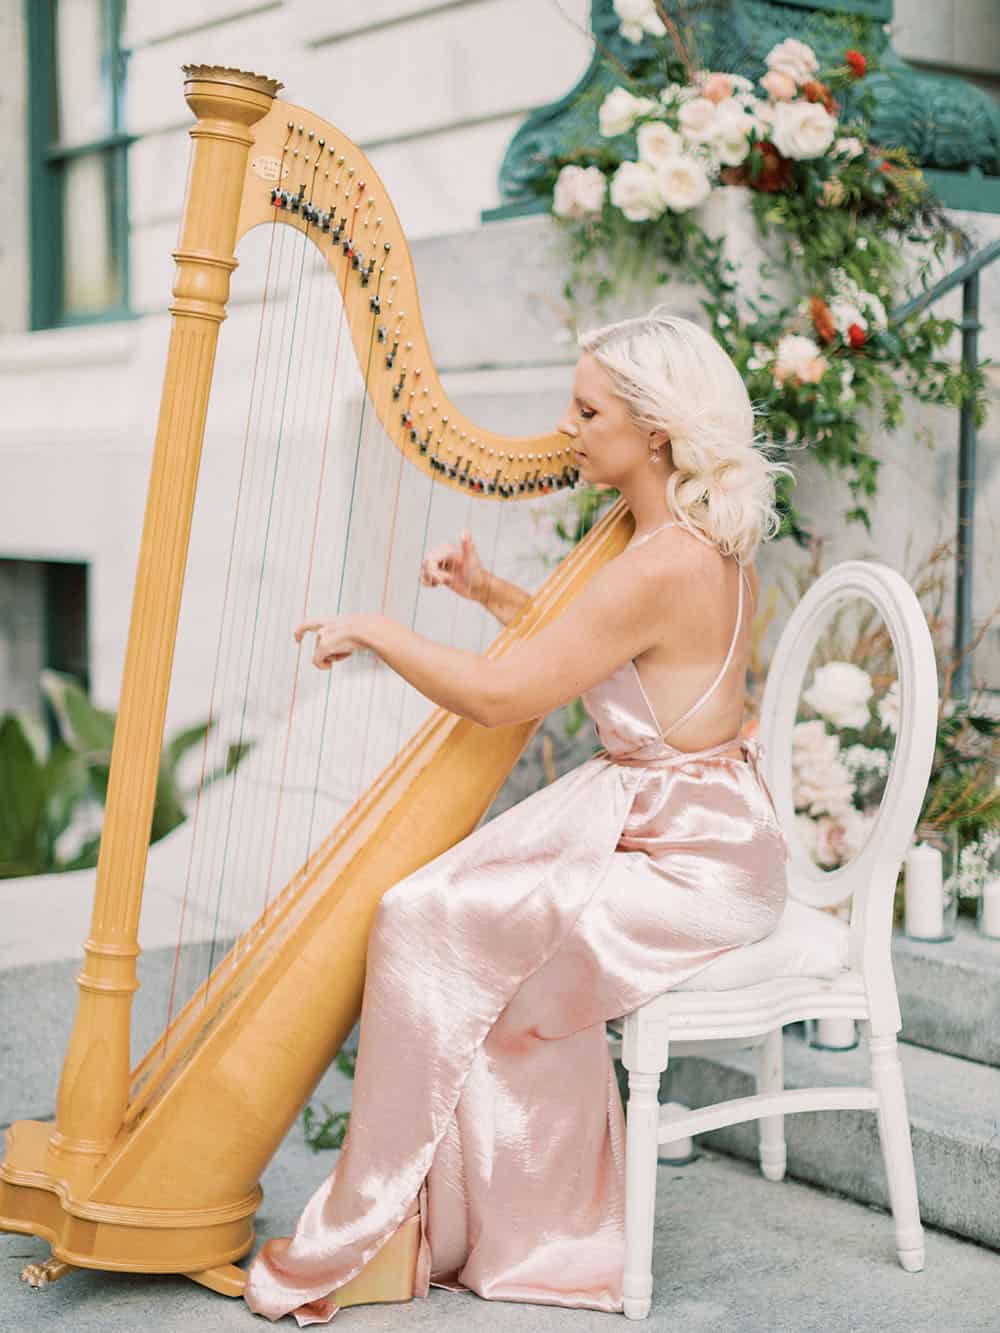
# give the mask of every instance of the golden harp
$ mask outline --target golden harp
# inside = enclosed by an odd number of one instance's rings
[[[339,312],[331,322],[340,352],[354,356],[364,390],[355,406],[382,454],[405,475],[499,507],[577,480],[564,437],[509,438],[479,429],[448,401],[432,361],[421,319],[409,252],[398,218],[372,166],[341,132],[305,110],[276,99],[280,83],[221,67],[186,66],[185,94],[196,120],[179,244],[169,345],[147,500],[89,936],[85,942],[76,1013],[57,1092],[56,1125],[23,1119],[9,1127],[0,1175],[0,1229],[37,1235],[51,1243],[52,1258],[24,1275],[37,1285],[75,1267],[184,1274],[227,1295],[241,1292],[243,1271],[233,1262],[253,1249],[253,1217],[262,1197],[258,1178],[359,1017],[368,933],[379,898],[388,888],[474,830],[539,723],[487,729],[442,710],[433,710],[338,820],[307,839],[290,875],[270,886],[216,964],[169,1017],[162,1036],[131,1069],[132,996],[137,987],[138,930],[166,711],[212,385],[219,325],[225,317],[237,244],[255,227],[288,237],[324,271]],[[635,525],[620,500],[592,529],[486,651],[494,656],[558,615],[602,565],[623,549]],[[325,385],[331,369],[320,353],[304,373],[310,386]],[[245,518],[246,533],[261,540],[268,525],[262,514]],[[278,610],[289,648],[297,605]],[[256,624],[249,606],[233,633]],[[276,1035],[295,1031],[294,1049]]]

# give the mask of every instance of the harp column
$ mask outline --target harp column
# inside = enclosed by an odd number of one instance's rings
[[[186,66],[185,96],[198,121],[191,131],[193,149],[179,243],[168,356],[154,448],[111,765],[91,924],[78,981],[78,1006],[57,1093],[56,1128],[50,1139],[48,1167],[76,1176],[96,1168],[120,1129],[129,1094],[131,996],[137,988],[138,924],[168,694],[198,472],[219,326],[225,316],[249,148],[255,140],[250,128],[266,115],[281,84],[260,76],[216,67]]]

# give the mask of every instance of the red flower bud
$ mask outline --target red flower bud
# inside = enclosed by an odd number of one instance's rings
[[[865,56],[855,49],[848,49],[845,53],[845,58],[846,62],[851,68],[857,78],[862,78],[866,73],[867,66]]]
[[[848,339],[852,348],[860,348],[865,344],[866,338],[865,332],[860,325],[856,323],[852,323],[848,329]]]

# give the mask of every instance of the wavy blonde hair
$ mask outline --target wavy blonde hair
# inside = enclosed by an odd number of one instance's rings
[[[708,332],[690,320],[671,314],[661,305],[645,316],[609,324],[581,335],[577,345],[603,367],[638,427],[667,432],[674,468],[666,482],[666,500],[675,519],[688,528],[694,528],[715,543],[723,553],[751,560],[760,542],[772,539],[781,525],[775,505],[775,476],[781,473],[795,476],[788,464],[771,461],[758,446],[754,428],[755,412],[742,377],[726,351]]]

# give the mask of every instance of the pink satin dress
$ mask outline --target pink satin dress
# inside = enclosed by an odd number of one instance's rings
[[[389,890],[380,901],[370,936],[349,1128],[334,1168],[309,1199],[292,1236],[266,1241],[250,1265],[244,1296],[249,1308],[273,1321],[291,1311],[300,1326],[329,1321],[337,1313],[336,1289],[359,1271],[406,1218],[419,1210],[421,1233],[414,1294],[425,1298],[431,1285],[497,1299],[622,1312],[624,1248],[624,1114],[606,1038],[606,1024],[697,973],[725,952],[764,938],[777,924],[785,902],[788,846],[759,766],[760,742],[741,737],[701,751],[678,751],[661,735],[634,662],[629,660],[582,699],[606,749],[489,822]],[[674,730],[708,700],[729,667],[740,630],[745,573],[741,568],[736,626],[726,659],[713,684],[669,730]]]

